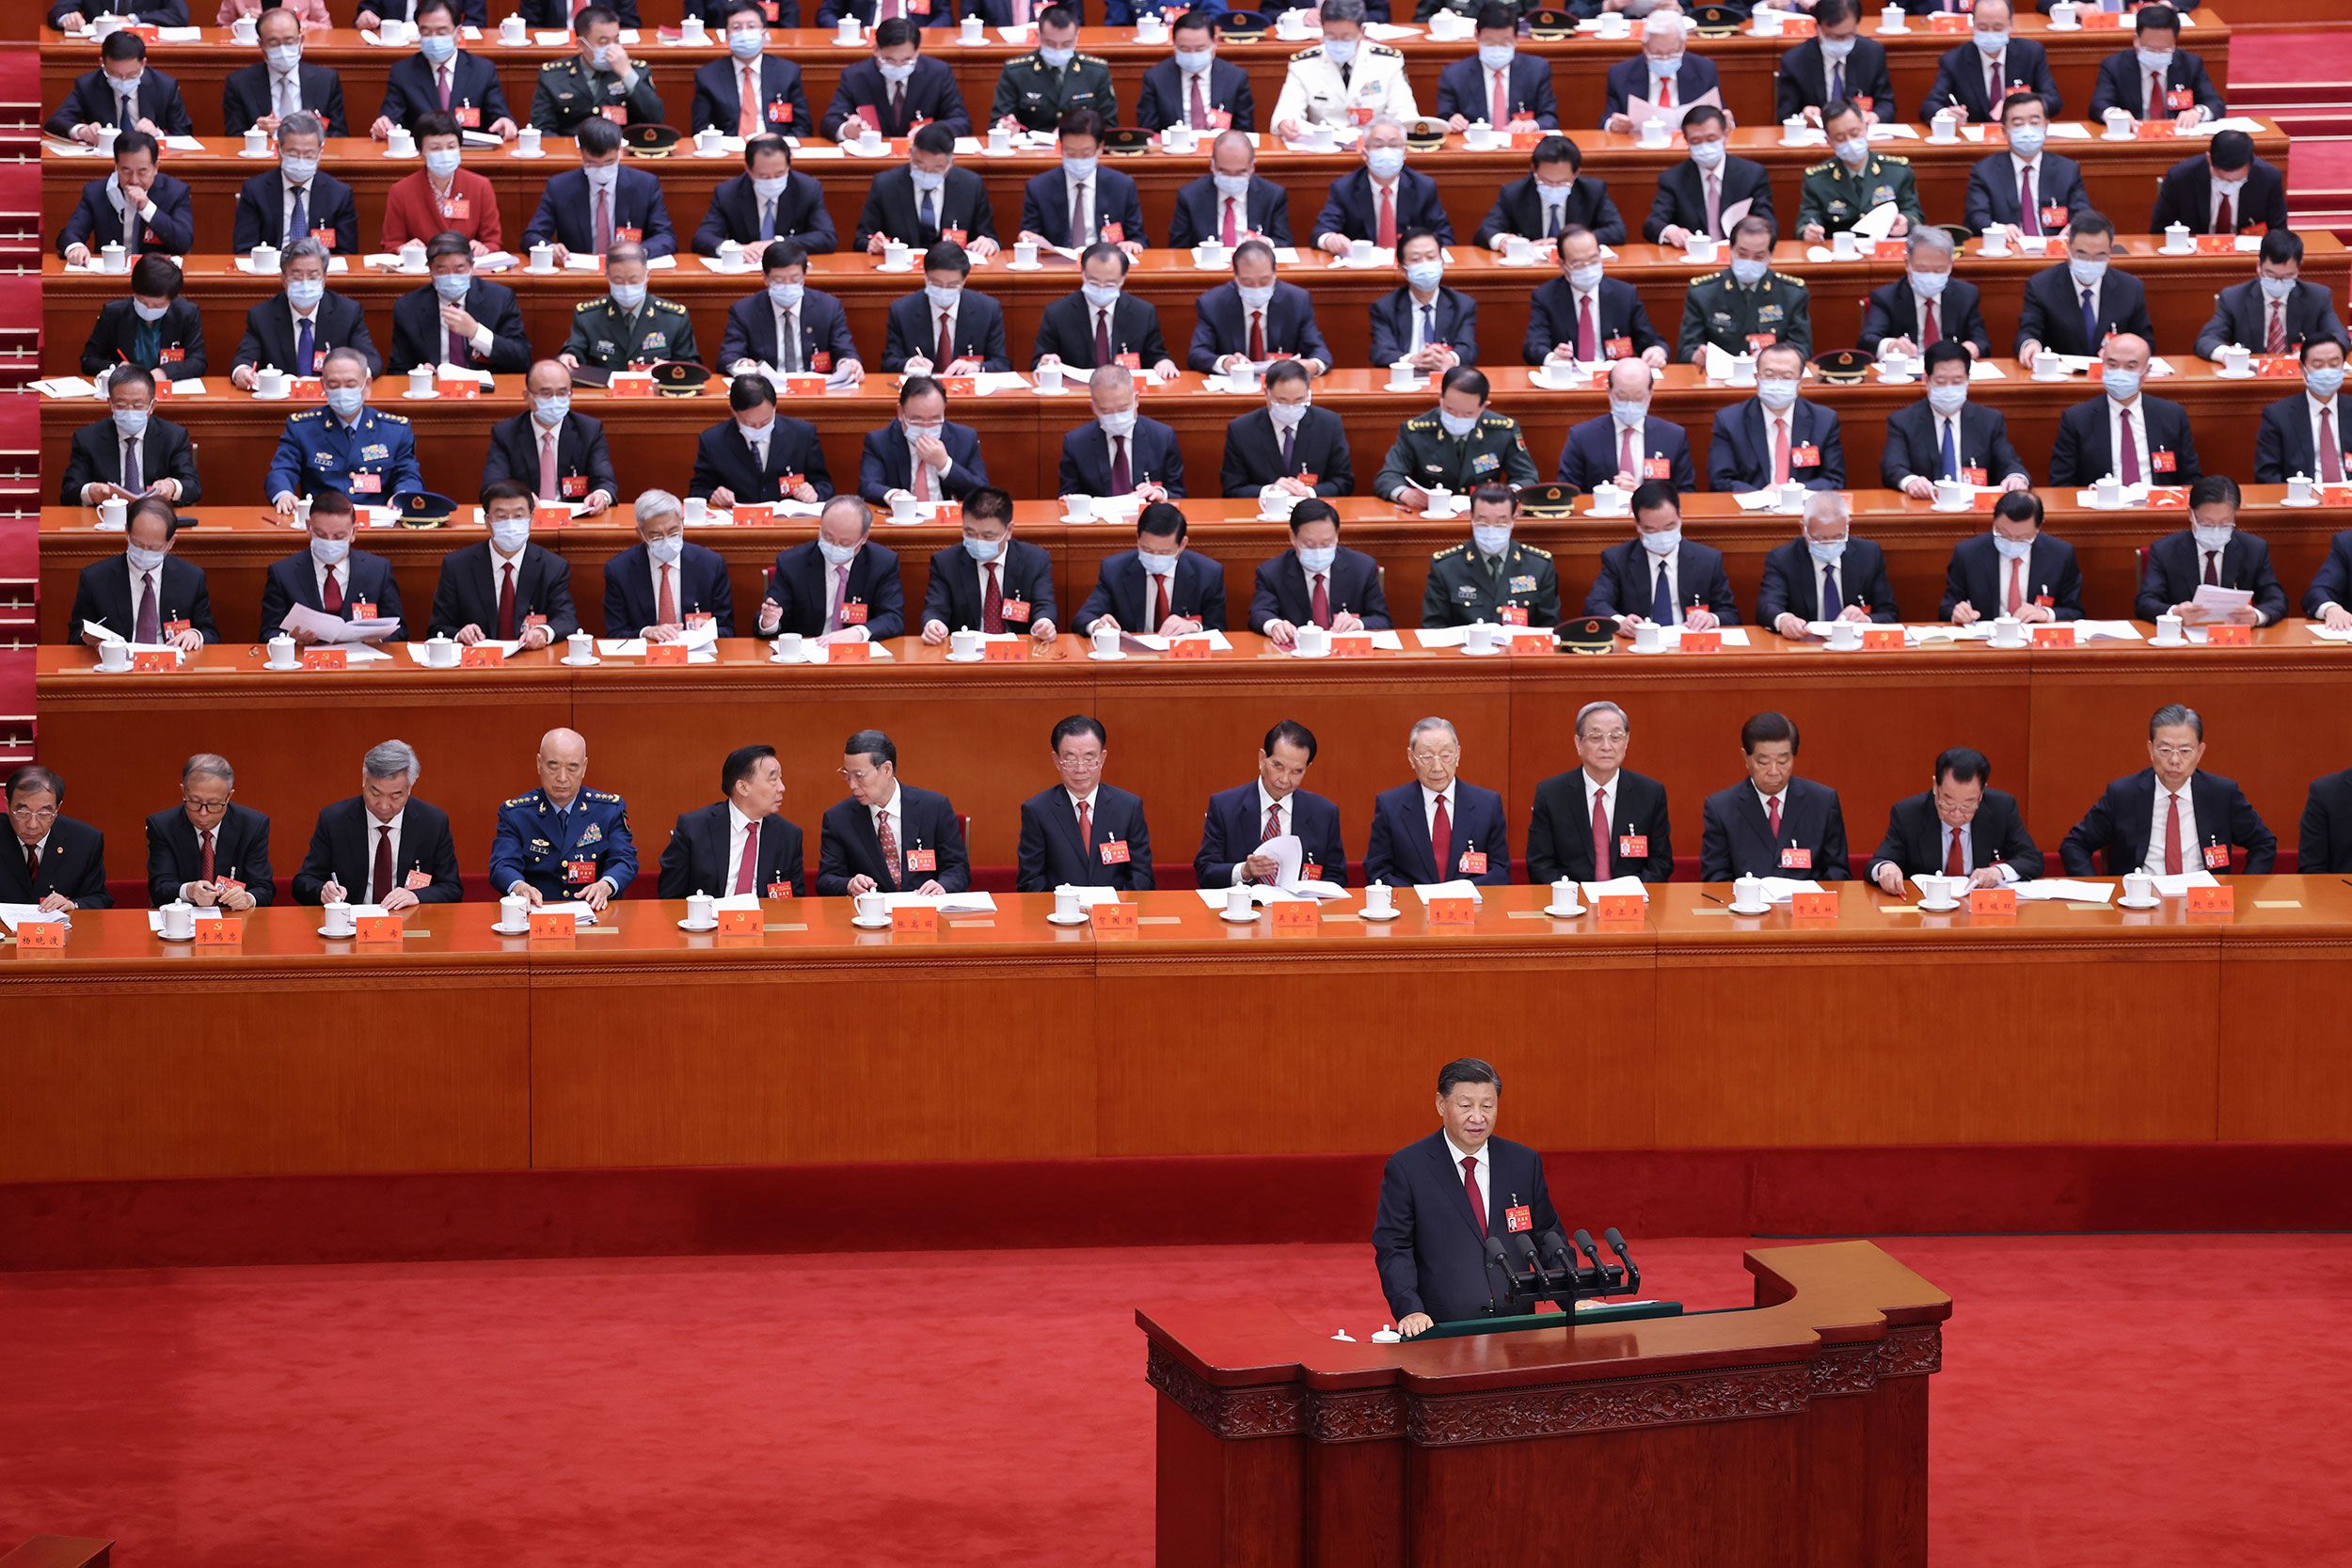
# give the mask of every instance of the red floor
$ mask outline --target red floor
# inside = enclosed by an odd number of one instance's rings
[[[358,1568],[440,1562],[694,1564],[1143,1565],[1150,1555],[1152,1415],[1129,1307],[1138,1300],[1252,1291],[1333,1303],[1323,1314],[1359,1332],[1377,1325],[1364,1247],[1311,1247],[541,1262],[0,1276],[0,1544],[41,1530],[119,1538],[119,1568],[332,1564]],[[1902,1239],[1886,1244],[1958,1301],[1935,1389],[1933,1532],[1938,1563],[2030,1568],[2352,1561],[2352,1491],[2341,1480],[2342,1423],[2352,1407],[2352,1237]],[[1745,1299],[1738,1241],[1677,1241],[1641,1246],[1648,1290],[1703,1307]]]

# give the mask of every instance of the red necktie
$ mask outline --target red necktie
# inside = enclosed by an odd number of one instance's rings
[[[1987,100],[1991,114],[1996,117],[2004,95],[2002,89],[2000,63],[1997,59],[1987,63]]]
[[[1253,362],[1263,362],[1266,357],[1262,311],[1252,310],[1248,339],[1248,354]]]
[[[2322,480],[2332,484],[2344,480],[2343,455],[2332,427],[2332,410],[2331,406],[2321,408],[2319,419],[2319,463]]]
[[[343,606],[343,598],[340,584],[338,568],[329,567],[327,573],[322,595],[322,610],[330,614],[340,614]]]
[[[1437,800],[1430,826],[1431,846],[1438,879],[1446,879],[1451,860],[1451,823],[1445,797],[1441,794]]]
[[[1397,240],[1397,230],[1393,200],[1393,186],[1383,186],[1378,193],[1378,230],[1376,243],[1380,248],[1393,249]]]
[[[2233,235],[2236,230],[2233,200],[2225,194],[2219,198],[2212,227],[2212,233],[2223,235]]]
[[[2158,73],[2150,72],[2146,113],[2143,118],[2151,123],[2165,119],[2163,78]]]
[[[2208,551],[2204,553],[2204,563],[2202,579],[2203,585],[2219,586],[2217,568],[2219,552]]]
[[[541,436],[540,467],[537,499],[551,501],[559,499],[560,485],[557,469],[557,440],[554,432],[546,432]]]
[[[1597,879],[1607,880],[1614,870],[1611,851],[1611,825],[1607,808],[1607,790],[1603,788],[1594,791],[1592,822],[1593,875]]]
[[[451,95],[452,89],[450,69],[444,65],[436,71],[438,89],[439,104],[440,109],[445,112],[451,108]]]
[[[2020,171],[2018,195],[2021,231],[2027,236],[2040,236],[2043,233],[2033,190],[2031,166],[2027,166]]]
[[[1505,76],[1502,71],[1494,71],[1491,76],[1489,127],[1501,131],[1508,122],[1508,101]]]
[[[878,845],[882,853],[885,880],[889,888],[895,890],[899,886],[904,869],[901,860],[897,834],[888,812],[878,815],[876,825]]]
[[[2122,451],[2119,462],[2119,473],[2122,483],[2127,486],[2139,483],[2141,476],[2141,463],[2132,420],[2127,410],[2119,419]]]
[[[2165,875],[2177,876],[2183,872],[2183,848],[2181,836],[2180,796],[2174,792],[2169,799],[2165,857]]]
[[[1775,485],[1785,485],[1790,481],[1790,454],[1788,423],[1785,418],[1775,417],[1773,420],[1773,450],[1774,482]]]
[[[1090,806],[1088,801],[1077,801],[1078,829],[1082,846],[1088,852],[1090,860],[1092,849]]]
[[[1658,103],[1661,107],[1672,107],[1675,102],[1675,79],[1671,77],[1660,79],[1660,95]]]
[[[1225,198],[1221,234],[1221,243],[1230,249],[1237,243],[1238,233],[1235,199],[1229,197]]]
[[[744,846],[736,875],[733,892],[739,895],[755,892],[755,864],[760,824],[755,820],[747,825]]]
[[[760,128],[758,91],[752,66],[747,63],[742,67],[739,93],[739,101],[738,135],[747,139],[759,134]]]
[[[596,191],[592,239],[595,253],[600,256],[608,252],[612,245],[612,231],[609,195],[607,190],[600,188]]]
[[[1189,119],[1193,130],[1204,130],[1209,128],[1209,120],[1203,94],[1202,78],[1196,74],[1191,79]]]
[[[1767,810],[1769,832],[1775,846],[1779,843],[1781,828],[1781,810],[1779,798],[1775,795],[1768,802]]]
[[[1170,618],[1171,611],[1168,587],[1168,577],[1155,575],[1152,578],[1154,605],[1150,629],[1154,632]]]
[[[2010,579],[2006,600],[2006,610],[2013,617],[2020,610],[2024,604],[2023,586],[2023,573],[2026,562],[2022,560],[2014,560],[2010,562]]]
[[[1313,576],[1311,603],[1311,618],[1316,626],[1328,628],[1331,622],[1325,575],[1318,573]]]
[[[1922,348],[1931,347],[1942,341],[1942,333],[1935,300],[1925,301],[1926,320]]]
[[[2265,343],[2265,352],[2273,356],[2285,352],[2286,344],[2282,317],[2282,304],[2275,301],[2270,304],[2270,316]]]
[[[370,900],[379,903],[393,888],[393,862],[389,845],[390,824],[377,823],[378,842],[374,853],[371,886],[368,890]]]
[[[672,578],[675,568],[667,563],[660,566],[660,577],[657,610],[657,624],[665,626],[677,624],[676,601]]]
[[[1110,334],[1107,309],[1099,309],[1098,312],[1095,336],[1095,364],[1093,368],[1102,368],[1113,363],[1110,346]]]
[[[1958,877],[1965,874],[1959,830],[1947,827],[1947,831],[1949,834],[1949,843],[1942,873],[1947,877]]]
[[[516,638],[515,567],[510,562],[502,566],[498,610],[499,636],[501,641],[512,641]]]
[[[1483,1239],[1487,1233],[1487,1218],[1479,1190],[1476,1173],[1476,1156],[1468,1156],[1461,1161],[1466,1196],[1478,1231]]]
[[[201,880],[209,883],[215,879],[215,831],[208,829],[202,834]]]
[[[954,361],[950,313],[944,310],[940,313],[935,368],[943,375]]]
[[[1640,476],[1640,468],[1636,460],[1633,431],[1620,426],[1619,472],[1634,476],[1638,480]]]
[[[1596,363],[1598,358],[1597,331],[1592,310],[1592,297],[1588,294],[1580,299],[1575,352],[1577,360],[1582,363]]]
[[[1269,805],[1264,827],[1262,835],[1261,844],[1281,835],[1280,806],[1278,802]]]
[[[1000,584],[998,564],[993,562],[986,565],[987,577],[983,598],[983,631],[989,634],[1001,633],[1004,629],[1002,607],[1003,597]]]

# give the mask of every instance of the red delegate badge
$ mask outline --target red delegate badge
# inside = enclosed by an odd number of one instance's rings
[[[1791,846],[1783,847],[1779,853],[1778,862],[1780,869],[1808,871],[1812,868],[1812,852],[1807,848]]]
[[[1504,1214],[1507,1233],[1526,1232],[1532,1229],[1532,1216],[1530,1205],[1517,1204],[1505,1208]]]
[[[1130,863],[1129,846],[1124,842],[1113,839],[1104,841],[1098,847],[1102,863],[1106,865],[1125,864]]]
[[[1647,839],[1645,834],[1620,834],[1618,841],[1617,852],[1620,857],[1631,859],[1645,859],[1648,854]]]
[[[918,847],[907,851],[905,858],[907,870],[930,874],[936,872],[936,854],[934,850]]]

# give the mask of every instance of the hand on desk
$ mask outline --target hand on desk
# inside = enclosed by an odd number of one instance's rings
[[[377,902],[387,913],[396,913],[420,905],[420,900],[415,893],[405,888],[397,888],[384,895]]]
[[[731,488],[723,485],[714,489],[707,499],[709,510],[732,512],[736,504],[736,497]]]
[[[1424,1333],[1434,1326],[1434,1320],[1426,1313],[1414,1313],[1407,1315],[1398,1323],[1398,1332],[1405,1338],[1413,1338]]]
[[[1905,879],[1900,868],[1892,861],[1880,861],[1871,871],[1871,879],[1883,892],[1889,895],[1899,895],[1902,893]]]
[[[1269,620],[1262,626],[1261,631],[1270,643],[1279,649],[1287,649],[1295,644],[1296,629],[1294,624],[1278,618]]]
[[[933,897],[941,895],[946,891],[936,879],[928,879],[914,890],[919,896]]]
[[[61,894],[53,891],[42,897],[39,906],[40,911],[44,913],[70,912],[77,907],[74,902]]]
[[[925,644],[933,646],[946,642],[949,637],[949,629],[945,623],[934,619],[925,621],[920,632],[920,640]]]
[[[579,899],[592,910],[600,913],[604,911],[614,893],[610,880],[600,878],[581,891]]]

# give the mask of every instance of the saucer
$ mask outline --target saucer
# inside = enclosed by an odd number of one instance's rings
[[[891,918],[887,913],[877,917],[853,916],[851,922],[854,927],[865,929],[887,928],[892,923]]]
[[[298,661],[281,664],[272,661],[265,661],[263,670],[278,673],[299,673],[301,666]]]
[[[2162,903],[2162,898],[2153,896],[2144,900],[2136,900],[2119,896],[2116,901],[2116,908],[2137,911],[2145,911],[2158,909]]]
[[[1947,899],[1939,902],[1920,901],[1917,906],[1920,911],[1931,912],[1949,912],[1961,907],[1957,900]]]
[[[1111,661],[1123,660],[1128,657],[1123,651],[1116,650],[1105,652],[1098,650],[1090,650],[1088,656],[1089,659],[1100,661]]]
[[[2215,379],[2236,380],[2257,379],[2257,372],[2250,368],[2233,372],[2225,369],[2214,371]]]
[[[1006,263],[1006,270],[1012,272],[1029,272],[1045,270],[1041,261],[1024,263],[1017,261]]]
[[[1060,927],[1073,927],[1089,923],[1091,916],[1086,912],[1082,911],[1069,916],[1053,913],[1049,913],[1046,917],[1049,924]]]
[[[508,155],[514,159],[535,160],[547,157],[544,148],[534,151],[525,151],[517,146],[509,150]]]
[[[1465,644],[1460,651],[1465,657],[1496,657],[1508,653],[1507,645],[1491,645],[1484,650],[1472,650]]]
[[[2164,647],[2169,648],[2189,646],[2189,641],[2185,637],[2167,638],[2156,636],[2150,638],[2148,645],[2154,647]]]
[[[510,926],[494,922],[489,928],[494,932],[503,935],[527,935],[530,929],[528,922],[522,924]]]
[[[946,662],[960,663],[982,662],[985,658],[985,654],[959,655],[952,652],[943,657]]]
[[[1581,905],[1565,908],[1554,905],[1546,905],[1541,911],[1551,918],[1575,918],[1586,912],[1584,907]]]
[[[274,393],[266,392],[256,389],[250,395],[257,401],[288,401],[291,396],[291,389],[283,390]]]
[[[1254,905],[1249,912],[1238,915],[1230,911],[1220,911],[1220,918],[1229,923],[1237,924],[1254,924],[1259,916],[1259,911]]]
[[[794,657],[787,657],[772,654],[767,661],[771,664],[782,665],[803,665],[812,662],[804,656]]]
[[[571,667],[587,667],[600,664],[602,659],[593,657],[586,658],[576,658],[566,655],[560,658],[558,662]]]
[[[687,919],[681,919],[676,922],[677,927],[683,931],[697,933],[706,933],[717,929],[719,924],[715,919],[706,924],[696,923]],[[493,930],[501,929],[494,926]]]
[[[2322,504],[2320,498],[2316,495],[2300,500],[2290,498],[2282,498],[2277,504],[2286,507],[2302,508],[2315,507]]]
[[[160,940],[170,942],[192,942],[194,938],[194,931],[192,930],[186,936],[175,936],[163,932],[156,933]]]
[[[901,275],[911,273],[915,270],[914,262],[911,259],[907,263],[897,266],[878,264],[872,269],[876,274],[886,275]]]
[[[1745,916],[1760,916],[1770,912],[1772,906],[1768,903],[1744,905],[1735,902],[1728,906],[1731,913]]]
[[[421,392],[411,390],[402,393],[403,399],[408,401],[427,401],[437,400],[441,395],[437,389]]]
[[[1316,659],[1329,657],[1329,652],[1327,647],[1321,652],[1310,653],[1294,644],[1290,652],[1290,657],[1300,658]]]
[[[1359,909],[1358,912],[1360,919],[1385,923],[1401,917],[1402,911],[1392,906],[1385,911],[1374,911],[1368,909]]]
[[[316,929],[319,936],[330,940],[351,940],[357,936],[356,930],[341,933],[334,933],[322,927]]]

